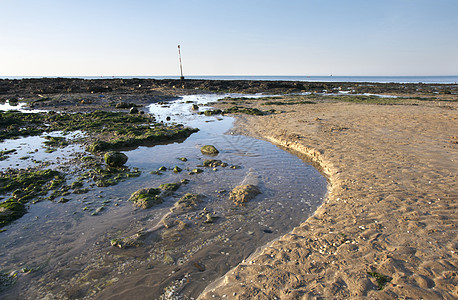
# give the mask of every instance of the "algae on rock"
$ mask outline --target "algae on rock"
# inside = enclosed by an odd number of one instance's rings
[[[207,155],[217,155],[219,152],[216,148],[215,146],[211,145],[205,145],[201,147],[201,153]]]
[[[236,206],[243,206],[249,201],[261,193],[258,187],[254,185],[248,184],[246,185],[242,185],[238,186],[231,191],[230,194],[229,199],[233,201]]]
[[[123,153],[112,151],[105,153],[104,158],[105,162],[111,167],[120,167],[124,165],[127,161],[128,159],[127,155],[126,155]]]
[[[152,207],[153,205],[160,204],[164,201],[163,200],[160,196],[160,189],[154,188],[141,188],[143,189],[138,190],[131,195],[129,199],[130,202],[131,200],[134,204],[134,206],[145,209]]]

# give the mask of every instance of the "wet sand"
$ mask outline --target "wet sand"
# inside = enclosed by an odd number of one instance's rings
[[[237,127],[239,132],[264,139],[278,145],[307,154],[315,160],[329,177],[331,185],[327,199],[312,217],[291,232],[273,243],[251,259],[242,263],[218,281],[209,286],[201,296],[202,299],[228,298],[235,299],[359,299],[458,299],[458,240],[457,236],[458,212],[457,208],[458,154],[457,144],[458,124],[457,102],[432,101],[416,102],[405,105],[383,105],[324,102],[312,105],[257,106],[265,110],[273,108],[282,113],[265,116],[238,116]]]

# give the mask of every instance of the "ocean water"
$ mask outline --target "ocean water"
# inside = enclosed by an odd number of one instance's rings
[[[185,79],[225,80],[256,80],[279,81],[293,81],[316,82],[363,82],[386,83],[431,83],[454,84],[458,83],[458,75],[442,76],[268,76],[256,75],[250,76],[246,75],[242,76],[226,75],[216,76],[195,75],[191,76],[185,76]],[[59,76],[63,78],[102,79],[109,79],[113,78],[122,79],[130,79],[134,78],[147,79],[179,79],[179,76]],[[44,78],[41,76],[0,76],[0,79],[13,79],[36,78]],[[46,78],[57,78],[54,76],[50,76]]]

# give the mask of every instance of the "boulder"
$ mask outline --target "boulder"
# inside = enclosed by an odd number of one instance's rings
[[[201,153],[207,155],[216,155],[220,152],[212,145],[205,145],[201,147]]]
[[[105,153],[104,158],[105,161],[107,165],[108,165],[111,167],[120,167],[124,165],[127,161],[128,159],[127,155],[126,155],[123,153],[112,151]]]
[[[242,185],[238,186],[231,191],[230,194],[229,199],[233,201],[236,206],[243,206],[249,201],[259,194],[261,193],[258,187],[254,185],[248,184],[244,185]]]

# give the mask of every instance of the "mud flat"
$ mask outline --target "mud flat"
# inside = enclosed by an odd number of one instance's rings
[[[458,295],[458,271],[457,209],[458,153],[457,144],[458,120],[456,95],[446,101],[423,101],[392,98],[388,104],[382,99],[367,102],[361,101],[344,102],[325,96],[311,104],[288,98],[265,101],[251,101],[247,107],[274,109],[279,113],[263,116],[238,116],[237,127],[239,132],[261,138],[276,144],[305,153],[314,159],[330,177],[331,185],[328,197],[312,217],[254,257],[241,264],[208,287],[200,299],[234,298],[239,299],[342,299],[346,298],[403,299],[456,299]],[[223,109],[232,104],[220,104]]]

